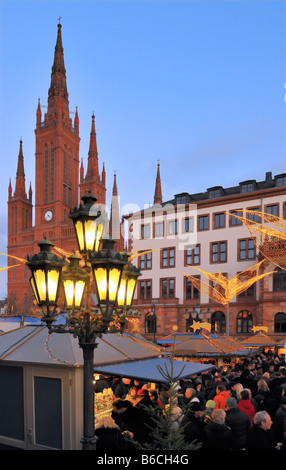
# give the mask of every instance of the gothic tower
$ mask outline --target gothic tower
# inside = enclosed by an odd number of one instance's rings
[[[83,168],[79,169],[79,117],[76,109],[73,122],[70,116],[66,74],[62,41],[62,27],[59,22],[57,29],[57,36],[52,67],[47,109],[43,117],[39,98],[36,114],[35,145],[35,186],[34,227],[32,221],[32,192],[31,185],[27,197],[25,185],[23,146],[21,140],[18,161],[15,190],[13,195],[12,185],[10,180],[8,191],[8,256],[8,265],[12,267],[8,271],[8,278],[7,289],[9,313],[29,315],[33,308],[33,296],[29,282],[27,270],[23,263],[18,263],[16,257],[25,259],[27,254],[31,255],[39,251],[38,244],[46,235],[60,252],[71,253],[74,249],[78,249],[73,225],[68,216],[71,209],[79,205],[79,196],[91,189],[98,201],[105,204],[105,171],[104,167],[100,178],[98,170],[98,158],[94,119],[93,115],[92,122],[87,175],[83,178]]]

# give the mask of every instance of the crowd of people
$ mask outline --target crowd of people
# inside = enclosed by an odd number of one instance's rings
[[[94,433],[98,437],[97,446],[98,450],[122,450],[132,445],[126,435],[138,442],[152,445],[152,430],[154,426],[151,410],[167,415],[169,409],[173,417],[169,425],[174,434],[180,429],[185,443],[195,443],[205,450],[277,450],[281,451],[286,450],[286,368],[285,357],[269,353],[261,353],[252,357],[248,357],[221,367],[216,367],[197,375],[179,380],[173,386],[172,392],[162,384],[157,384],[155,390],[149,382],[145,383],[135,379],[108,377],[102,377],[96,384],[96,392],[108,387],[112,388],[114,396],[112,414],[99,420]]]

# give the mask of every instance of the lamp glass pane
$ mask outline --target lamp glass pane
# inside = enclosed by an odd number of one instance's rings
[[[126,305],[129,306],[131,305],[136,284],[136,280],[134,279],[129,279],[127,288],[127,292]]]
[[[31,276],[30,281],[31,285],[36,299],[36,302],[39,303],[39,299],[35,283],[33,276],[32,278]]]
[[[95,251],[97,252],[99,248],[99,245],[101,238],[103,230],[103,225],[101,224],[99,224],[97,230],[96,242],[95,247]]]
[[[49,270],[48,273],[48,291],[49,301],[51,302],[55,302],[56,300],[57,292],[58,288],[59,276],[59,271],[55,270]]]
[[[85,235],[86,249],[90,251],[93,251],[96,237],[96,231],[97,225],[95,221],[91,220],[87,220],[86,222],[85,220]]]
[[[77,221],[75,225],[75,227],[77,235],[79,247],[80,251],[84,250],[84,238],[83,229],[83,225],[81,221]]]
[[[81,305],[83,293],[84,292],[85,282],[83,281],[78,281],[76,282],[75,291],[75,307],[80,307]]]
[[[34,272],[34,277],[37,288],[39,295],[39,301],[41,302],[45,302],[46,300],[47,292],[47,288],[46,283],[45,274],[44,270],[39,269],[35,271]]]
[[[73,281],[69,280],[64,280],[63,282],[65,294],[66,302],[66,306],[68,307],[72,307],[73,305],[73,298],[74,288]]]
[[[103,301],[106,300],[107,296],[107,273],[106,269],[102,268],[96,268],[98,269],[94,269],[94,273],[95,279],[97,286],[99,298],[99,300]]]
[[[109,300],[111,301],[115,301],[116,299],[119,281],[120,279],[121,270],[117,268],[112,268],[114,269],[110,269],[109,274]]]
[[[126,278],[122,278],[120,284],[120,286],[118,292],[117,300],[118,306],[124,306],[125,300],[126,288],[127,280]]]

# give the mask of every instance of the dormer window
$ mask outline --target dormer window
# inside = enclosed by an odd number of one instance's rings
[[[206,191],[208,191],[209,197],[211,199],[222,197],[223,193],[223,188],[221,187],[212,187],[214,188],[210,188]]]
[[[246,182],[241,182],[240,185],[241,189],[241,193],[246,193],[255,191],[256,181],[244,181]]]
[[[275,186],[277,187],[286,186],[286,174],[283,174],[275,176]]]

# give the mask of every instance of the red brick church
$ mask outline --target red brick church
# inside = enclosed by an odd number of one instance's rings
[[[28,277],[28,271],[24,264],[20,262],[15,258],[23,258],[39,251],[38,244],[45,235],[58,248],[70,252],[77,247],[73,225],[68,216],[71,209],[78,206],[82,195],[89,191],[96,197],[99,204],[106,205],[106,175],[104,162],[100,173],[99,166],[94,116],[92,117],[89,148],[86,173],[82,161],[80,166],[79,149],[80,144],[79,129],[79,118],[77,108],[73,121],[70,116],[69,103],[62,39],[62,26],[59,22],[52,68],[50,86],[48,92],[48,106],[43,116],[39,99],[36,113],[35,146],[35,199],[34,208],[32,201],[33,194],[31,184],[28,191],[26,187],[24,164],[24,148],[22,140],[20,142],[14,193],[10,179],[8,191],[8,256],[8,266],[15,265],[15,267],[8,270],[7,297],[9,313],[18,314],[29,314],[33,306],[33,296]],[[123,238],[118,230],[119,218],[119,207],[116,202],[117,196],[117,183],[114,175],[114,182],[111,211],[113,220],[116,221],[116,234],[109,233],[117,240],[117,249],[123,249]],[[33,227],[33,210],[36,224]]]

